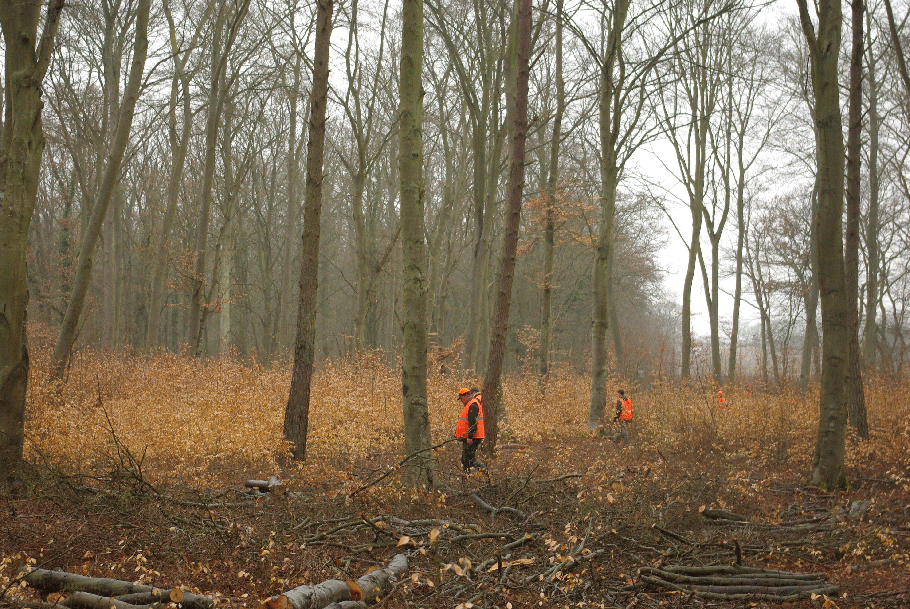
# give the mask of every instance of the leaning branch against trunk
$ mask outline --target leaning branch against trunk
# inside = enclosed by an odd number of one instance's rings
[[[213,599],[176,588],[171,589],[135,584],[125,581],[107,578],[94,578],[66,572],[40,569],[21,572],[20,580],[45,593],[59,593],[69,595],[56,604],[74,608],[92,608],[99,607],[106,609],[112,606],[122,609],[132,609],[136,607],[149,607],[162,606],[171,602],[180,603],[184,609],[211,609],[214,603]]]
[[[697,595],[701,597],[722,600],[732,600],[753,599],[783,601],[795,600],[816,595],[830,595],[838,593],[840,587],[826,582],[827,574],[819,573],[805,574],[749,567],[720,565],[712,567],[696,567],[670,566],[662,568],[643,567],[638,571],[642,581],[657,586]]]
[[[304,585],[265,600],[259,605],[258,609],[322,609],[334,603],[343,603],[349,601],[370,603],[376,600],[404,573],[408,565],[407,557],[403,554],[398,554],[390,562],[387,567],[378,569],[366,574],[356,581],[327,580],[314,586]]]

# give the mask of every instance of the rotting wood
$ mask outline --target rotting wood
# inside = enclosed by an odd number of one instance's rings
[[[356,581],[327,580],[314,586],[304,585],[272,597],[262,602],[257,609],[323,609],[333,603],[352,601],[372,602],[378,599],[394,581],[402,575],[409,565],[405,554],[398,554],[389,563],[387,567],[374,570],[362,576]]]
[[[44,592],[73,593],[79,592],[97,596],[109,600],[113,598],[127,607],[150,606],[172,602],[180,602],[184,609],[210,609],[214,603],[214,599],[179,589],[161,588],[108,578],[95,578],[66,572],[41,569],[33,569],[27,572],[22,572],[21,579],[33,587]],[[68,607],[69,598],[58,603]],[[116,602],[111,604],[117,606]]]

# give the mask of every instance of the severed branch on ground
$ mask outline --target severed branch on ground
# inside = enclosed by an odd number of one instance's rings
[[[750,567],[721,565],[704,567],[669,566],[660,568],[643,567],[638,571],[642,581],[659,587],[668,588],[706,598],[718,600],[764,600],[787,601],[819,595],[831,595],[839,592],[839,587],[826,582],[827,574],[819,573],[806,574]]]
[[[403,554],[397,554],[386,567],[374,570],[362,576],[356,581],[327,580],[314,586],[304,585],[272,597],[262,602],[257,609],[322,609],[336,603],[354,602],[369,603],[378,600],[407,569],[408,565],[407,557]]]
[[[169,589],[137,584],[125,581],[107,578],[94,578],[66,572],[41,569],[34,569],[20,573],[20,579],[45,594],[52,594],[53,603],[33,604],[29,606],[60,605],[71,608],[92,609],[128,609],[161,607],[169,603],[180,603],[185,609],[211,609],[214,603],[213,599],[178,588]]]

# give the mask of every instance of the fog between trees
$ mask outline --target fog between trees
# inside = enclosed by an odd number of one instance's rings
[[[597,278],[609,276],[605,314],[610,367],[645,382],[656,375],[712,375],[720,382],[739,372],[778,383],[819,374],[818,278],[812,259],[812,219],[817,205],[814,105],[803,36],[791,4],[764,7],[676,2],[565,3],[560,68],[556,64],[556,4],[534,4],[525,197],[506,348],[506,371],[538,369],[543,288],[551,287],[547,362],[590,371],[593,264],[606,237],[611,247]],[[77,347],[185,350],[208,356],[232,352],[266,361],[287,358],[295,331],[302,228],[302,196],[315,6],[236,0],[228,3],[168,2],[151,7],[148,57],[126,152],[95,251],[94,270],[78,325]],[[463,342],[463,359],[448,364],[485,369],[507,185],[509,138],[506,104],[511,86],[507,54],[512,7],[498,3],[425,5],[423,128],[430,350]],[[336,5],[326,139],[315,352],[318,360],[361,348],[402,349],[401,239],[397,126],[401,15],[392,3],[353,1]],[[137,2],[91,2],[65,6],[43,91],[46,140],[28,249],[29,323],[59,327],[71,296],[79,248],[103,180],[133,56]],[[869,2],[864,63],[858,306],[866,366],[885,373],[905,373],[908,283],[907,93],[898,78],[883,6]],[[661,249],[679,239],[689,247],[685,278],[666,276]],[[709,336],[693,335],[690,324],[692,302],[707,301]],[[643,151],[660,139],[674,151],[658,168]],[[556,155],[552,154],[558,78],[565,84]],[[717,307],[725,291],[736,299],[736,310]],[[846,88],[848,50],[844,42],[840,84]],[[545,274],[550,238],[552,243],[552,277]],[[899,25],[908,6],[896,4]],[[681,204],[667,192],[685,192]],[[613,195],[615,214],[603,205]]]

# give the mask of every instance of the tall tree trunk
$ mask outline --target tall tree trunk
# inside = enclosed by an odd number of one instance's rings
[[[222,6],[217,9],[215,21],[213,25],[213,39],[211,44],[210,75],[205,133],[205,148],[199,213],[196,226],[195,259],[192,281],[193,289],[188,313],[189,319],[189,345],[194,355],[199,358],[204,350],[202,310],[205,305],[205,283],[208,236],[216,165],[217,137],[224,97],[222,89],[226,65],[227,45],[222,45],[224,24],[228,6]]]
[[[806,323],[802,348],[800,380],[800,389],[804,392],[808,391],[812,364],[819,345],[817,315],[819,298],[818,267],[818,256],[817,225],[814,221],[810,221],[809,252],[809,282],[804,298],[804,303],[806,314]],[[818,175],[816,177],[811,196],[810,209],[810,218],[815,218],[818,212],[819,190]]]
[[[868,439],[869,434],[863,383],[863,375],[859,337],[859,260],[861,185],[862,83],[863,46],[864,42],[863,26],[864,6],[863,0],[851,0],[852,43],[850,70],[849,110],[848,114],[846,212],[845,269],[847,310],[849,329],[849,384],[848,388],[849,420],[861,438]]]
[[[543,286],[541,301],[541,317],[538,368],[539,381],[544,387],[549,373],[549,358],[551,327],[551,308],[555,246],[556,191],[558,186],[560,141],[562,136],[562,122],[566,107],[565,94],[565,85],[563,75],[563,10],[564,0],[557,0],[555,19],[555,66],[556,104],[550,147],[549,170],[547,180],[547,200],[545,213]]]
[[[7,0],[0,3],[0,24],[4,38],[5,62],[4,117],[0,148],[0,264],[0,276],[0,487],[12,487],[20,477],[23,458],[24,440],[25,402],[29,368],[26,327],[26,312],[28,297],[26,261],[29,230],[36,202],[41,162],[45,142],[41,114],[43,106],[41,95],[42,83],[49,64],[64,0],[54,0],[43,10],[40,2],[11,2]],[[39,38],[38,28],[43,12],[44,24]]]
[[[528,116],[528,100],[531,42],[531,0],[518,0],[517,29],[516,84],[515,88],[512,136],[508,190],[508,209],[504,232],[500,271],[498,279],[494,313],[492,319],[491,336],[488,363],[483,386],[486,439],[483,447],[486,454],[492,454],[496,446],[498,431],[498,411],[501,406],[501,379],[513,285],[523,197]]]
[[[333,0],[319,0],[317,4],[317,16],[307,148],[307,165],[299,304],[293,368],[288,401],[286,406],[283,430],[284,436],[292,445],[293,458],[304,461],[306,454],[311,385],[315,356],[315,348],[320,229],[321,222],[324,154],[328,90],[330,43],[332,24]]]
[[[52,357],[51,368],[53,378],[61,378],[69,364],[76,337],[78,325],[91,279],[94,252],[99,234],[111,200],[119,180],[122,162],[129,139],[132,121],[141,86],[148,47],[147,35],[151,0],[140,0],[138,5],[133,55],[128,81],[124,93],[116,130],[105,164],[103,178],[88,223],[85,227],[72,290]]]
[[[427,398],[427,353],[428,347],[425,224],[422,131],[422,72],[424,48],[423,13],[423,0],[404,0],[402,4],[402,45],[399,72],[399,101],[400,142],[398,162],[400,181],[402,244],[403,331],[402,378],[402,409],[406,459],[406,478],[412,486],[435,485],[435,473],[432,459],[430,426]]]
[[[838,55],[841,41],[842,13],[840,0],[820,0],[817,4],[817,32],[805,0],[797,0],[803,32],[808,44],[816,113],[819,184],[819,212],[816,218],[818,238],[819,276],[822,317],[822,344],[823,356],[818,435],[813,457],[812,483],[830,490],[845,485],[844,461],[846,444],[847,396],[846,388],[849,369],[849,325],[847,309],[847,291],[844,273],[843,229],[842,216],[844,201],[844,168],[845,158],[838,85]]]
[[[609,323],[613,253],[613,229],[620,168],[618,160],[619,116],[623,109],[617,102],[622,92],[615,86],[614,77],[620,64],[622,36],[630,3],[624,0],[617,3],[612,15],[607,40],[602,55],[599,59],[600,65],[598,100],[599,141],[601,148],[599,169],[601,201],[597,240],[592,268],[592,336],[591,381],[588,426],[592,429],[602,425],[607,403],[607,360],[608,352],[606,340]]]
[[[878,160],[879,154],[879,124],[878,101],[880,83],[876,75],[876,56],[870,45],[867,56],[869,91],[869,172],[869,203],[865,235],[865,241],[867,253],[865,322],[864,333],[864,358],[866,370],[874,374],[876,369],[876,321],[879,280],[880,251],[879,240],[880,219],[879,215],[880,203],[879,199],[880,184]]]
[[[292,265],[296,251],[296,239],[299,211],[297,188],[299,171],[301,144],[298,140],[297,118],[299,90],[301,83],[301,71],[302,55],[296,54],[293,65],[293,78],[288,88],[289,122],[287,172],[287,195],[286,228],[284,240],[277,336],[282,352],[290,342],[290,315],[292,299],[291,289]],[[290,15],[291,28],[293,32],[296,10],[291,10]]]

